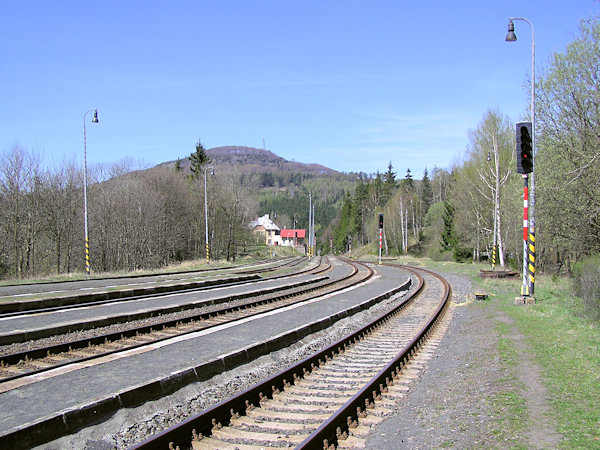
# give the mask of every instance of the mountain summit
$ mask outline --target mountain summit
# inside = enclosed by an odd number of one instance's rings
[[[318,164],[307,164],[293,161],[289,161],[279,156],[268,150],[243,146],[223,146],[213,148],[206,150],[206,153],[211,160],[211,164],[222,167],[230,166],[235,168],[237,173],[243,174],[269,172],[294,172],[309,173],[317,175],[327,175],[341,173]],[[189,161],[187,157],[180,160],[181,168],[186,169],[189,165]],[[176,161],[171,161],[162,164],[167,165],[174,165]]]

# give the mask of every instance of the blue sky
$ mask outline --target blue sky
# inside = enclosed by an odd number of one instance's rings
[[[517,43],[504,42],[509,17],[526,17],[535,24],[536,68],[539,74],[554,52],[561,51],[579,35],[579,20],[600,15],[600,2],[591,0],[509,1],[264,1],[29,1],[3,0],[0,5],[0,154],[17,144],[40,153],[46,165],[60,164],[64,159],[83,158],[83,115],[89,108],[98,108],[100,124],[91,124],[91,114],[86,119],[88,163],[112,163],[128,157],[150,165],[189,156],[199,138],[206,148],[229,145],[263,146],[288,160],[321,164],[340,171],[385,172],[389,161],[401,177],[409,167],[415,177],[420,178],[425,167],[447,167],[463,153],[468,141],[468,131],[475,128],[490,107],[518,122],[529,109],[527,85],[531,61],[531,31],[526,22],[515,22]]]

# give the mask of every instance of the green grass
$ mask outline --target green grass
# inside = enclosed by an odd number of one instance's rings
[[[398,261],[403,264],[418,266],[441,272],[453,273],[465,276],[473,281],[473,291],[485,291],[493,301],[478,304],[491,309],[489,318],[493,317],[493,309],[499,307],[514,320],[514,325],[523,336],[528,349],[541,371],[542,382],[548,391],[550,406],[557,425],[557,430],[563,437],[560,448],[600,448],[600,324],[586,317],[581,300],[572,295],[570,279],[563,277],[537,276],[535,290],[536,305],[515,306],[514,301],[520,294],[521,279],[482,279],[478,277],[479,269],[489,269],[489,265],[463,264],[451,262],[435,262],[430,260],[402,257]],[[505,378],[507,390],[501,390],[493,402],[498,414],[498,435],[506,426],[517,434],[521,431],[520,424],[507,422],[512,417],[518,417],[528,413],[526,405],[517,385]],[[508,372],[516,366],[517,350],[509,339],[503,337],[513,325],[509,326],[498,322],[496,328],[499,334],[498,347],[503,368]],[[519,447],[523,445],[522,441],[510,439],[509,445]]]
[[[514,307],[514,300],[503,295],[501,299],[503,309],[514,321],[520,332],[525,336],[531,352],[542,371],[543,383],[548,390],[552,407],[558,426],[558,431],[565,437],[560,446],[571,448],[600,448],[600,327],[582,315],[581,302],[571,295],[568,280],[543,277],[536,283],[536,305]]]
[[[497,345],[500,361],[504,376],[498,380],[499,390],[491,400],[496,428],[494,433],[498,439],[513,448],[527,448],[523,439],[523,433],[526,428],[527,421],[522,419],[529,415],[526,400],[518,383],[518,376],[517,372],[519,353],[512,340],[503,336],[511,331],[511,326],[502,322],[497,322],[496,327],[499,337]]]
[[[559,446],[563,448],[600,448],[600,324],[589,319],[585,315],[581,300],[573,296],[569,278],[537,276],[535,290],[536,305],[514,306],[514,300],[520,293],[521,280],[483,280],[479,282],[482,289],[498,301],[489,307],[497,305],[514,320],[514,325],[524,337],[528,350],[541,370],[542,382],[548,391],[549,400],[559,433],[564,437]],[[509,342],[501,336],[509,331],[505,324],[498,324],[500,354],[504,365],[510,367],[514,355]],[[518,400],[507,397],[499,400],[508,404],[515,402],[513,407],[518,408]]]

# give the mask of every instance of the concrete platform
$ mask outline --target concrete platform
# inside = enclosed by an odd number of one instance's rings
[[[0,448],[25,448],[57,438],[110,415],[120,408],[137,405],[151,399],[159,398],[197,380],[205,380],[225,370],[232,368],[275,350],[283,348],[309,334],[324,328],[334,321],[353,314],[373,304],[375,298],[385,297],[407,285],[409,278],[408,274],[396,268],[380,267],[375,268],[380,275],[360,287],[303,304],[217,327],[141,349],[130,356],[112,359],[104,363],[71,371],[61,370],[52,377],[0,394],[2,413],[0,417]]]

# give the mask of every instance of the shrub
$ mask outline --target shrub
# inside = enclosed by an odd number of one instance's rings
[[[573,269],[574,281],[574,290],[577,295],[582,298],[586,312],[593,320],[600,320],[600,255],[597,255],[583,260],[575,264]]]

